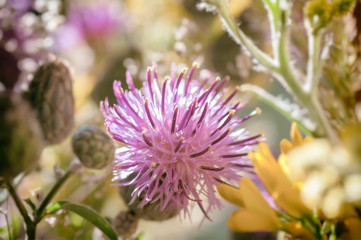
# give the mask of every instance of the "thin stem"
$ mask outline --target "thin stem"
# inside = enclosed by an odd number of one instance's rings
[[[336,240],[337,239],[336,228],[335,224],[332,224],[331,229],[331,233],[329,237],[329,240]]]
[[[304,90],[295,76],[295,75],[290,64],[289,49],[288,50],[289,42],[289,35],[288,30],[286,24],[286,18],[288,13],[285,10],[282,14],[281,35],[279,45],[279,60],[280,64],[279,73],[280,75],[286,83],[286,85],[290,87],[291,91],[298,101],[301,104],[308,109],[310,116],[316,123],[317,128],[315,129],[315,133],[320,136],[328,136],[331,140],[336,141],[338,139],[336,134],[332,128],[318,100],[317,91],[305,92]],[[319,79],[317,67],[313,66],[311,70],[312,72],[307,74]],[[311,87],[313,85],[317,86],[319,80],[313,80]],[[316,48],[320,48],[317,45],[319,45],[318,41],[320,41],[317,36],[316,41]],[[314,58],[315,63],[312,65],[317,65]],[[313,40],[310,42],[314,42]]]
[[[19,185],[26,175],[25,173],[22,173],[18,175],[13,181],[13,187],[15,188]],[[0,195],[3,195],[3,197],[4,198],[0,199],[0,205],[4,203],[6,201],[7,201],[9,195],[8,191],[5,190],[7,189],[4,189],[0,190],[0,191],[4,191],[5,192],[0,192]]]
[[[26,225],[27,235],[29,240],[35,240],[36,232],[36,228],[35,223],[31,220],[25,207],[20,199],[17,194],[15,189],[12,184],[11,181],[8,181],[6,182],[9,193],[13,198],[18,209],[22,216],[24,220]]]
[[[308,60],[306,82],[304,89],[305,89],[305,92],[309,93],[312,95],[317,89],[320,79],[320,72],[321,68],[320,63],[320,49],[322,34],[321,36],[321,31],[317,31],[317,32],[312,34],[312,33],[308,34],[308,50],[309,58]]]
[[[74,171],[74,167],[72,164],[67,171],[65,173],[55,184],[51,189],[42,202],[36,212],[35,217],[35,223],[36,223],[40,222],[43,216],[44,211],[47,206],[55,195],[65,182],[70,176],[73,172]]]
[[[275,213],[276,211],[277,216],[284,219],[289,222],[293,222],[298,221],[298,220],[286,214],[281,211],[274,209]]]
[[[307,92],[302,86],[299,78],[294,71],[294,67],[290,65],[289,46],[289,30],[287,26],[287,19],[289,19],[289,7],[280,11],[279,30],[278,53],[274,55],[279,59],[273,59],[259,49],[257,47],[238,27],[234,19],[230,14],[227,8],[224,0],[209,0],[209,2],[215,6],[221,19],[225,25],[229,33],[239,45],[246,47],[247,49],[259,63],[268,68],[276,79],[284,86],[286,90],[292,94],[297,102],[308,110],[310,117],[316,124],[316,129],[308,128],[318,136],[327,136],[333,141],[337,141],[338,138],[331,126],[318,99],[317,91],[312,92]],[[319,60],[319,54],[312,54],[312,68],[310,73],[313,78],[317,78],[317,80],[313,80],[310,88],[317,89],[319,78],[319,72],[317,64],[316,57]],[[311,39],[312,46],[314,47],[313,51],[319,51],[320,38],[319,40],[316,34],[316,39]],[[272,10],[268,13],[274,14]]]
[[[281,13],[281,17],[280,36],[278,48],[278,55],[279,67],[276,72],[276,76],[275,76],[278,80],[285,88],[287,90],[294,95],[299,96],[303,96],[303,90],[299,80],[296,77],[292,67],[290,64],[291,60],[289,54],[289,30],[286,24],[286,20],[289,13],[284,9]],[[278,73],[281,76],[277,76]]]
[[[325,130],[326,134],[330,139],[332,141],[337,143],[339,141],[336,133],[330,124],[329,120],[328,119],[325,114],[324,110],[318,98],[318,95],[316,91],[312,97],[311,96],[312,105],[317,113],[318,113],[319,120]]]
[[[279,41],[280,21],[280,15],[279,0],[274,1],[270,0],[263,0],[263,2],[267,11],[268,18],[270,26],[271,42],[272,43],[273,55],[274,59],[278,59],[278,49]]]
[[[227,8],[224,0],[215,0],[210,2],[217,7],[218,13],[221,19],[225,25],[228,32],[240,46],[245,46],[248,50],[258,62],[269,69],[274,70],[277,68],[277,63],[270,57],[262,51],[255,45],[253,41],[246,36],[243,31],[239,29],[234,18],[230,14]]]
[[[9,240],[11,240],[11,235],[9,222],[8,218],[8,214],[7,211],[2,211],[4,210],[0,209],[0,213],[3,214],[5,219],[8,233]]]
[[[312,233],[317,240],[323,240],[322,235],[321,237],[319,226],[318,228],[317,224],[313,224],[306,219],[301,219],[301,222],[304,227],[311,233]]]

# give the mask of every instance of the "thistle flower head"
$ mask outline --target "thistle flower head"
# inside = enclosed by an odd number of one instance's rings
[[[183,210],[185,216],[189,215],[188,205],[193,202],[197,203],[207,218],[207,213],[215,207],[219,207],[220,203],[215,194],[215,188],[219,183],[238,181],[240,177],[240,170],[250,171],[251,163],[246,157],[251,145],[258,143],[260,135],[250,137],[248,132],[243,128],[237,129],[244,121],[258,114],[258,109],[241,119],[236,113],[246,104],[239,102],[231,103],[239,88],[230,93],[222,89],[229,78],[222,79],[218,78],[209,84],[212,77],[200,82],[200,77],[192,80],[198,64],[194,63],[189,72],[185,69],[176,77],[174,65],[172,68],[171,77],[159,78],[155,67],[148,68],[142,90],[135,89],[130,73],[125,76],[130,90],[123,90],[119,81],[114,81],[114,90],[118,103],[110,107],[107,99],[100,104],[105,120],[105,124],[114,139],[124,144],[121,148],[117,149],[114,164],[114,180],[122,180],[131,173],[136,176],[129,181],[122,181],[119,186],[135,185],[130,205],[140,196],[143,196],[137,207],[143,208],[147,203],[158,202],[162,211],[173,209]],[[204,207],[202,200],[202,195],[208,199],[208,206]]]
[[[103,40],[110,35],[124,30],[124,23],[121,8],[118,1],[94,1],[91,3],[80,3],[83,1],[74,1],[74,3],[70,4],[69,11],[67,15],[67,21],[59,30],[55,35],[55,44],[54,46],[55,50],[66,50],[71,49],[87,42],[91,42],[95,40],[105,41]]]

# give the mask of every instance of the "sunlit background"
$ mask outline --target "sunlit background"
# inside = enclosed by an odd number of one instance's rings
[[[227,75],[231,76],[231,89],[247,81],[264,87],[282,99],[290,97],[267,74],[261,73],[254,68],[250,58],[225,32],[219,19],[215,14],[200,9],[194,0],[34,0],[17,0],[12,7],[17,14],[16,21],[19,27],[16,34],[8,34],[5,27],[0,33],[2,46],[8,51],[17,53],[17,59],[21,75],[15,89],[22,91],[27,89],[32,74],[49,52],[67,60],[72,70],[76,114],[74,129],[85,124],[104,127],[104,118],[100,112],[99,103],[108,96],[112,104],[115,100],[112,90],[114,80],[120,80],[126,87],[125,72],[129,70],[135,82],[136,88],[142,86],[147,67],[156,64],[160,75],[164,77],[170,73],[171,64],[175,63],[179,72],[184,66],[191,66],[194,61],[200,63],[199,73],[205,75],[212,71],[215,76],[223,77]],[[178,217],[162,222],[140,221],[138,232],[143,232],[146,239],[152,240],[231,239],[234,234],[226,226],[226,221],[235,207],[223,200],[225,208],[211,213],[212,222],[206,220],[198,207],[194,206],[191,220]],[[89,170],[84,168],[80,173],[70,178],[54,199],[66,199],[90,206],[106,218],[112,219],[126,206],[118,193],[118,188],[112,185],[112,170],[110,166],[102,170]],[[24,178],[18,188],[22,199],[30,198],[34,202],[39,202],[55,181],[53,167],[65,169],[74,158],[69,137],[66,141],[46,148],[42,153],[38,167]],[[237,98],[250,103],[239,114],[246,115],[256,107],[262,109],[262,117],[252,118],[245,126],[254,134],[262,132],[275,155],[279,154],[279,143],[282,138],[289,136],[289,122],[277,112],[250,95],[238,93]],[[103,239],[102,233],[76,214],[62,212],[48,217],[39,224],[37,235],[39,239]],[[271,49],[269,31],[265,11],[259,1],[241,0],[232,0],[229,7],[232,14],[240,23],[244,31],[253,38],[258,46],[266,52]],[[21,218],[11,200],[3,202],[2,208],[9,208],[14,232],[24,231]],[[6,18],[11,12],[5,7],[7,0],[0,0],[0,18]],[[297,22],[297,13],[302,12],[302,1],[296,1],[294,18]],[[0,217],[0,226],[5,227],[4,218]],[[300,48],[305,44],[302,39],[297,43]],[[271,235],[261,235],[262,239],[269,239]],[[300,52],[294,52],[295,56],[304,57]],[[6,237],[5,228],[1,228],[3,236]]]

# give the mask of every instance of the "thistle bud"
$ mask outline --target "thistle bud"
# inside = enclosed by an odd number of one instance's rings
[[[26,101],[23,100],[19,95],[8,93],[0,93],[0,125],[2,129],[0,132],[0,176],[9,179],[13,178],[20,173],[29,169],[36,163],[40,154],[42,146],[42,135],[40,126],[35,114]]]
[[[178,209],[171,204],[167,204],[169,205],[163,209],[161,208],[159,200],[154,202],[150,202],[141,207],[141,203],[145,198],[145,194],[143,193],[139,196],[132,202],[132,194],[137,185],[133,184],[132,185],[119,187],[119,192],[121,196],[124,201],[128,206],[129,210],[134,213],[134,215],[140,218],[147,220],[158,221],[162,221],[170,219],[178,214]],[[132,179],[137,175],[136,173],[132,173],[125,179],[120,182],[126,182],[130,180],[128,179]]]
[[[124,238],[131,238],[132,236],[137,230],[139,220],[132,212],[128,211],[121,211],[121,212],[117,214],[117,215],[113,221],[113,225],[118,235],[122,236]]]
[[[41,124],[45,141],[49,145],[58,143],[65,139],[72,129],[74,120],[74,102],[72,88],[72,78],[68,68],[60,59],[53,59],[39,67],[29,87],[29,91],[27,97],[34,109],[36,109],[38,118]]]
[[[76,130],[72,138],[72,143],[73,151],[80,160],[85,167],[95,169],[100,169],[104,167],[113,161],[115,148],[113,141],[108,135],[107,133],[100,128],[95,126],[84,125]]]

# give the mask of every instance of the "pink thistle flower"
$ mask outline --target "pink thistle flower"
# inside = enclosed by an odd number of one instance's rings
[[[259,143],[261,134],[252,137],[244,128],[236,130],[243,122],[259,113],[258,109],[242,118],[234,114],[246,105],[240,101],[230,105],[232,98],[236,95],[238,88],[228,95],[222,88],[229,78],[217,78],[208,89],[204,88],[211,79],[211,76],[201,83],[200,77],[191,81],[198,64],[194,63],[186,77],[187,68],[176,77],[174,64],[170,77],[165,77],[161,84],[155,68],[148,68],[142,91],[135,88],[129,72],[125,75],[130,91],[122,89],[121,82],[114,81],[113,87],[118,103],[110,108],[107,97],[100,105],[105,119],[106,127],[114,139],[125,144],[117,150],[113,165],[115,180],[123,180],[132,173],[136,173],[132,180],[114,184],[118,186],[135,185],[130,205],[140,196],[145,196],[140,202],[138,207],[142,208],[148,203],[159,201],[161,212],[174,209],[183,210],[185,216],[190,216],[188,205],[192,202],[197,203],[207,219],[209,211],[222,205],[216,195],[216,186],[221,183],[230,182],[238,182],[242,172],[252,172],[252,165],[247,155],[252,145]],[[201,199],[202,194],[208,199],[208,205],[206,209]]]

